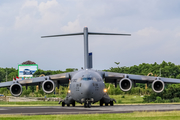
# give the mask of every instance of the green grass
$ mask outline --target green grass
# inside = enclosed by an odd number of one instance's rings
[[[0,101],[0,106],[59,106],[58,101],[39,101],[23,102],[4,102]],[[115,95],[110,95],[110,97],[115,99],[118,102],[114,104],[131,104],[142,103],[143,101],[143,97],[135,95]],[[99,105],[99,102],[98,102],[93,105]],[[82,104],[76,103],[77,105],[81,105]],[[123,96],[125,97],[123,98],[122,96]]]
[[[58,102],[56,101],[38,101],[24,102],[2,102],[1,100],[0,104],[1,108],[3,106],[59,106]]]
[[[110,95],[109,94],[110,98],[114,98],[116,101],[115,105],[116,104],[157,104],[155,103],[143,103],[143,97],[138,95]],[[4,107],[8,106],[6,107],[11,106],[61,106],[58,103],[58,101],[39,101],[23,102],[4,102],[0,101],[0,106],[3,107],[4,105]],[[180,102],[175,102],[171,103],[156,103],[159,104],[173,104],[180,103]],[[92,106],[99,105],[99,102],[98,102],[94,104],[92,104],[94,105]],[[76,105],[80,106],[82,104],[76,103]]]
[[[109,94],[110,98],[114,98],[117,102],[117,104],[128,104],[141,103],[143,102],[143,97],[142,97],[138,95],[110,95]]]
[[[180,116],[180,111],[167,111],[165,112],[142,112],[126,113],[108,114],[87,114],[69,115],[34,115],[30,116],[18,115],[0,115],[0,120],[62,120],[77,120],[75,119],[82,120],[174,120],[179,120]]]

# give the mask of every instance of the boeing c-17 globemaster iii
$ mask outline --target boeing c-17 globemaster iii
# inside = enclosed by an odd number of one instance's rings
[[[30,85],[41,85],[44,92],[47,93],[52,93],[57,86],[59,89],[59,85],[65,84],[69,84],[69,90],[68,90],[66,98],[63,100],[59,102],[61,103],[62,101],[62,106],[66,106],[64,105],[70,106],[71,103],[74,107],[75,105],[75,101],[79,103],[84,104],[84,107],[90,107],[92,103],[93,104],[99,101],[100,101],[100,106],[103,106],[104,103],[107,107],[109,105],[113,106],[113,104],[115,100],[110,98],[107,93],[107,89],[105,87],[105,83],[114,83],[116,88],[118,83],[120,88],[123,91],[129,91],[132,87],[134,85],[137,83],[152,83],[152,88],[154,92],[159,93],[163,91],[164,89],[165,83],[180,83],[180,79],[165,78],[161,77],[146,76],[129,74],[121,73],[108,72],[102,71],[93,70],[92,67],[92,54],[88,52],[88,35],[115,35],[130,36],[130,34],[126,34],[106,33],[100,33],[88,32],[88,28],[84,26],[84,31],[80,33],[65,34],[57,35],[46,36],[42,36],[42,38],[51,37],[69,36],[76,35],[83,35],[84,37],[84,69],[72,72],[65,73],[52,75],[41,77],[16,81],[12,81],[8,82],[0,83],[0,87],[8,87],[12,95],[17,97],[21,95],[22,91],[22,86],[26,86],[26,88]]]

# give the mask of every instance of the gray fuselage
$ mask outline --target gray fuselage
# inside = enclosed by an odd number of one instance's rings
[[[93,104],[94,103],[98,101],[102,98],[105,93],[104,91],[105,87],[105,86],[102,75],[97,71],[91,69],[87,69],[85,70],[81,70],[74,74],[71,79],[70,86],[71,93],[70,93],[73,99],[78,102],[83,103],[84,100],[93,100]]]

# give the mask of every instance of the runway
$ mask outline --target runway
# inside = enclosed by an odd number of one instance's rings
[[[106,106],[93,106],[90,108],[84,108],[83,106],[69,107],[54,106],[50,107],[29,107],[0,107],[0,114],[15,114],[32,115],[42,115],[59,114],[85,114],[102,113],[127,113],[137,111],[169,111],[180,110],[180,104],[150,104],[146,105],[124,105]]]

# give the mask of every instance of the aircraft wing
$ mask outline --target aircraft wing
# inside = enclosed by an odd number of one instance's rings
[[[150,83],[156,80],[160,80],[164,82],[165,83],[180,83],[180,79],[171,78],[157,77],[151,76],[135,75],[131,74],[119,73],[109,72],[105,72],[104,74],[105,82],[108,83],[112,83],[116,82],[117,79],[120,79],[127,78],[136,82],[137,83],[145,83],[150,82]]]
[[[9,87],[13,84],[18,83],[23,86],[24,85],[29,85],[41,83],[47,80],[52,80],[53,82],[57,82],[59,84],[68,84],[69,82],[70,74],[72,73],[61,73],[63,74],[58,74],[46,76],[34,78],[22,80],[14,81],[12,81],[0,83],[0,88],[3,87]]]

